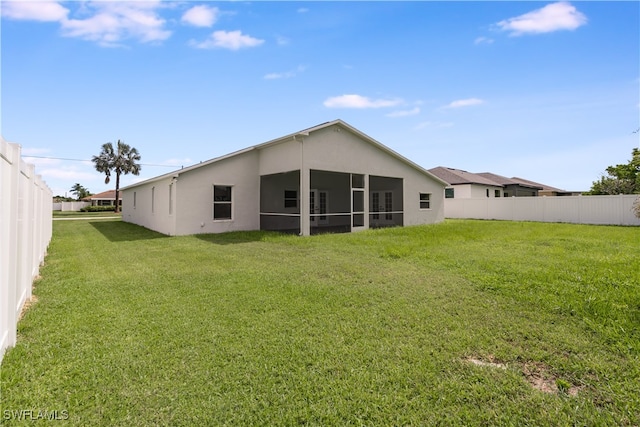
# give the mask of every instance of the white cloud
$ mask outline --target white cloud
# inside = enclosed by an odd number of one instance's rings
[[[402,117],[411,116],[419,114],[421,110],[420,109],[419,107],[414,107],[413,109],[409,110],[401,110],[392,112],[386,115],[388,117]]]
[[[467,99],[457,100],[452,102],[449,104],[441,108],[458,108],[477,105],[483,104],[486,101],[476,98],[469,98]]]
[[[42,156],[46,154],[50,153],[51,150],[47,148],[23,147],[21,151],[22,156],[28,157],[29,155],[34,156]]]
[[[585,15],[578,11],[574,6],[567,2],[556,2],[558,3],[549,4],[544,7],[516,17],[501,21],[496,24],[501,30],[510,32],[510,36],[517,36],[525,34],[532,34],[547,33],[562,30],[574,30],[587,23],[587,19]]]
[[[485,44],[491,44],[495,41],[492,39],[487,37],[481,36],[482,37],[478,37],[474,40],[474,44],[476,45]]]
[[[27,155],[26,156],[23,152],[23,156],[22,156],[26,163],[32,164],[36,166],[37,168],[45,166],[54,166],[60,164],[60,160],[51,158],[46,158],[38,157],[37,155],[33,154],[34,157]],[[37,173],[41,173],[38,170]]]
[[[37,173],[47,180],[47,178],[56,179],[61,179],[78,182],[87,181],[94,181],[102,176],[95,172],[87,172],[81,171],[74,167],[55,167],[57,168],[44,169],[35,172]]]
[[[403,102],[401,99],[370,99],[370,98],[355,94],[347,94],[329,98],[324,101],[323,105],[328,108],[354,108],[358,109],[391,107],[399,105]]]
[[[191,8],[184,13],[182,17],[182,22],[192,26],[201,27],[211,27],[217,20],[219,12],[219,9],[215,7],[210,7],[203,5],[199,5]]]
[[[206,49],[221,48],[233,50],[238,50],[244,48],[256,47],[264,43],[264,40],[258,39],[247,35],[243,35],[239,29],[235,31],[216,31],[206,40],[202,42],[198,42],[191,40],[189,44],[195,48]]]
[[[297,12],[300,13],[306,13],[310,11],[308,10],[310,9],[302,7],[304,8],[301,8],[297,9]]]
[[[265,75],[263,79],[269,80],[280,79],[284,79],[291,78],[296,76],[300,73],[305,71],[307,67],[302,65],[299,65],[295,70],[291,70],[286,72],[278,73],[270,73]]]
[[[451,122],[438,122],[426,121],[420,123],[414,127],[414,130],[421,130],[427,128],[446,128],[453,127],[455,123]]]
[[[66,19],[61,22],[64,35],[70,37],[78,37],[86,40],[95,41],[104,46],[119,46],[123,40],[131,38],[144,42],[155,42],[165,40],[171,36],[171,32],[164,29],[165,20],[159,17],[156,11],[161,5],[159,1],[143,1],[139,2],[93,2],[85,4],[87,9],[95,13],[86,19]]]
[[[52,22],[65,20],[70,11],[55,1],[3,1],[1,9],[3,16],[11,19],[22,20],[31,20],[47,22]]]

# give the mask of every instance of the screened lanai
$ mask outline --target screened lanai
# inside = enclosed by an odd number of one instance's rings
[[[350,173],[319,170],[311,170],[307,198],[309,218],[309,234],[332,232],[349,232],[367,228],[395,226],[403,226],[403,179]],[[300,170],[261,176],[260,199],[260,219],[261,229],[301,234],[301,205],[304,201],[300,193]]]

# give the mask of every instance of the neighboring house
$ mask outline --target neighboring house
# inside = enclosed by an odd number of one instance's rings
[[[570,191],[564,190],[543,184],[524,179],[523,178],[513,177],[512,180],[518,182],[520,182],[524,184],[528,184],[533,186],[537,186],[541,188],[538,192],[538,196],[577,196],[583,193],[579,191]]]
[[[378,227],[412,225],[440,222],[444,219],[444,187],[448,184],[426,170],[342,121],[335,120],[292,134],[122,188],[123,220],[169,235],[184,235],[204,233],[217,233],[240,230],[272,230],[306,235],[322,232],[346,232]]]
[[[82,197],[82,201],[90,202],[92,206],[115,206],[115,190],[109,190],[104,192],[83,198]],[[120,197],[119,203],[122,207],[122,199]]]
[[[469,198],[492,197],[503,197],[503,185],[480,175],[457,169],[442,167],[437,167],[429,170],[434,175],[448,183],[445,192],[445,198]]]
[[[534,197],[539,195],[538,193],[543,187],[539,185],[536,185],[522,181],[519,181],[499,175],[487,172],[483,173],[477,174],[497,183],[503,187],[502,194],[505,197]]]
[[[449,183],[445,191],[446,198],[471,198],[494,197],[524,197],[547,196],[559,196],[574,195],[577,193],[566,191],[517,177],[509,178],[489,172],[481,173],[472,173],[457,169],[445,167],[436,167],[428,171]]]

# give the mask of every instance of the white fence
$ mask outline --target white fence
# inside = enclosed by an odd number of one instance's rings
[[[31,299],[32,283],[38,275],[40,266],[44,259],[52,234],[52,192],[40,176],[35,174],[35,166],[24,162],[21,158],[21,150],[19,145],[7,142],[0,138],[0,209],[0,363],[7,347],[15,346],[17,335],[17,321],[24,304]]]
[[[74,211],[76,212],[83,208],[91,205],[91,202],[73,201],[75,202],[63,202],[53,203],[53,208],[52,206],[53,211]]]
[[[634,201],[640,196],[636,195],[615,195],[611,196],[573,196],[551,197],[519,197],[497,198],[445,199],[445,218],[488,219],[519,221],[556,222],[587,224],[618,225],[640,225],[640,219],[635,216],[633,209]]]

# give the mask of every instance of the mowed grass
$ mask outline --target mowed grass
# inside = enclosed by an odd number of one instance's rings
[[[116,214],[112,211],[92,212],[68,211],[53,211],[51,216],[55,219],[64,219],[75,218],[73,219],[81,218],[102,217],[107,217],[120,218],[121,214],[120,213]]]
[[[11,411],[63,411],[69,425],[141,426],[150,425],[370,425],[639,425],[640,417],[640,228],[458,220],[432,225],[303,238],[263,232],[250,232],[170,238],[118,220],[90,220],[56,221],[49,253],[34,291],[37,299],[19,323],[18,345],[7,352],[1,367],[1,399],[4,422],[21,425]]]

